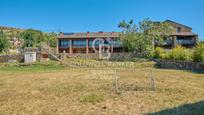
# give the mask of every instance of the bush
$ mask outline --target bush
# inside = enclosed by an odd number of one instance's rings
[[[204,62],[204,44],[199,44],[196,48],[194,52],[193,53],[193,61],[198,62]]]
[[[173,49],[169,52],[166,54],[166,59],[177,60],[183,61],[190,60],[190,56],[191,58],[190,54],[191,55],[189,51],[183,47],[181,46],[177,46],[177,47]]]
[[[3,31],[0,31],[0,53],[2,53],[4,51],[8,50],[10,45],[9,40],[8,41],[7,37]]]
[[[163,48],[157,47],[155,50],[154,54],[154,58],[158,58],[163,59],[165,58],[165,50]]]

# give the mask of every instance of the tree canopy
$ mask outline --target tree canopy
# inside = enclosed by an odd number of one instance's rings
[[[9,48],[10,44],[7,38],[7,37],[1,29],[0,34],[0,53],[1,53]]]
[[[168,23],[162,22],[155,22],[148,20],[150,19],[145,19],[137,25],[135,24],[133,20],[128,21],[130,22],[123,21],[119,23],[118,27],[122,29],[122,33],[120,36],[120,38],[126,51],[134,51],[141,52],[150,51],[154,50],[154,43],[156,42],[161,44],[164,37],[168,37],[174,30],[173,29]]]
[[[54,32],[50,33],[44,33],[38,30],[29,29],[24,31],[21,34],[21,38],[23,39],[24,43],[23,42],[23,47],[40,47],[42,42],[43,42],[52,47],[56,47],[56,36],[57,36]]]
[[[24,40],[23,45],[23,47],[38,47],[39,46],[42,41],[43,43],[43,33],[41,31],[30,29],[23,31],[21,34],[22,39]]]
[[[44,33],[44,42],[51,47],[56,47],[57,39],[56,38],[57,34],[53,32],[49,33]]]

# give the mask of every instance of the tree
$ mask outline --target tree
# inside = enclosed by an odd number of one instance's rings
[[[43,42],[50,46],[51,47],[56,47],[56,36],[58,35],[53,32],[51,33],[44,33],[40,31],[31,29],[29,29],[24,31],[21,34],[21,38],[22,38],[24,42],[23,47],[40,47],[42,42]]]
[[[204,44],[204,41],[199,41],[200,44]]]
[[[57,34],[53,32],[49,33],[44,33],[43,37],[44,35],[44,39],[45,43],[51,47],[56,47],[57,39],[56,38]]]
[[[193,61],[198,62],[204,62],[204,44],[203,43],[199,43],[201,44],[198,44],[193,53],[192,59],[193,57]]]
[[[44,42],[45,41],[43,37],[43,33],[42,32],[38,30],[28,29],[29,30],[25,30],[25,31],[21,33],[21,38],[23,39],[24,43],[23,42],[23,47],[39,47],[41,42]]]
[[[146,19],[141,22],[140,22],[138,26],[136,24],[135,25],[133,20],[131,20],[127,23],[126,21],[123,21],[119,23],[118,27],[122,29],[122,33],[120,36],[120,38],[123,43],[124,47],[126,51],[135,51],[139,52],[152,51],[154,50],[155,42],[162,44],[162,41],[164,37],[168,37],[174,30],[173,29],[168,23],[162,22],[155,22],[148,20],[150,19]]]
[[[0,53],[1,53],[9,48],[10,45],[8,40],[7,37],[1,29],[0,34]]]

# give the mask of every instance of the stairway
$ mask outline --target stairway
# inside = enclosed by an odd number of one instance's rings
[[[50,45],[49,47],[46,43],[42,43],[41,45],[43,50],[45,51],[54,58],[58,61],[63,65],[64,65],[64,61],[57,57],[54,53],[50,47]]]

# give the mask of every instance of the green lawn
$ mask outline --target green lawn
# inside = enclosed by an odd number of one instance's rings
[[[57,62],[52,62],[53,61],[49,62],[43,62],[45,63],[35,62],[37,63],[30,65],[32,64],[25,65],[27,64],[12,63],[14,64],[10,63],[12,64],[3,64],[0,66],[0,70],[4,72],[21,73],[26,73],[41,72],[46,72],[55,71],[64,70],[64,67]]]
[[[48,114],[46,115],[65,114],[97,114],[135,114],[133,115],[142,114],[179,114],[184,115],[189,114],[200,114],[204,113],[204,75],[185,71],[173,70],[166,70],[151,68],[144,66],[145,68],[134,69],[134,68],[94,67],[74,67],[65,68],[56,63],[46,64],[37,64],[30,66],[20,66],[6,65],[0,67],[0,114]],[[113,91],[113,82],[115,77],[118,77],[118,91],[117,93]],[[155,76],[156,86],[156,91],[152,91],[151,76]]]

